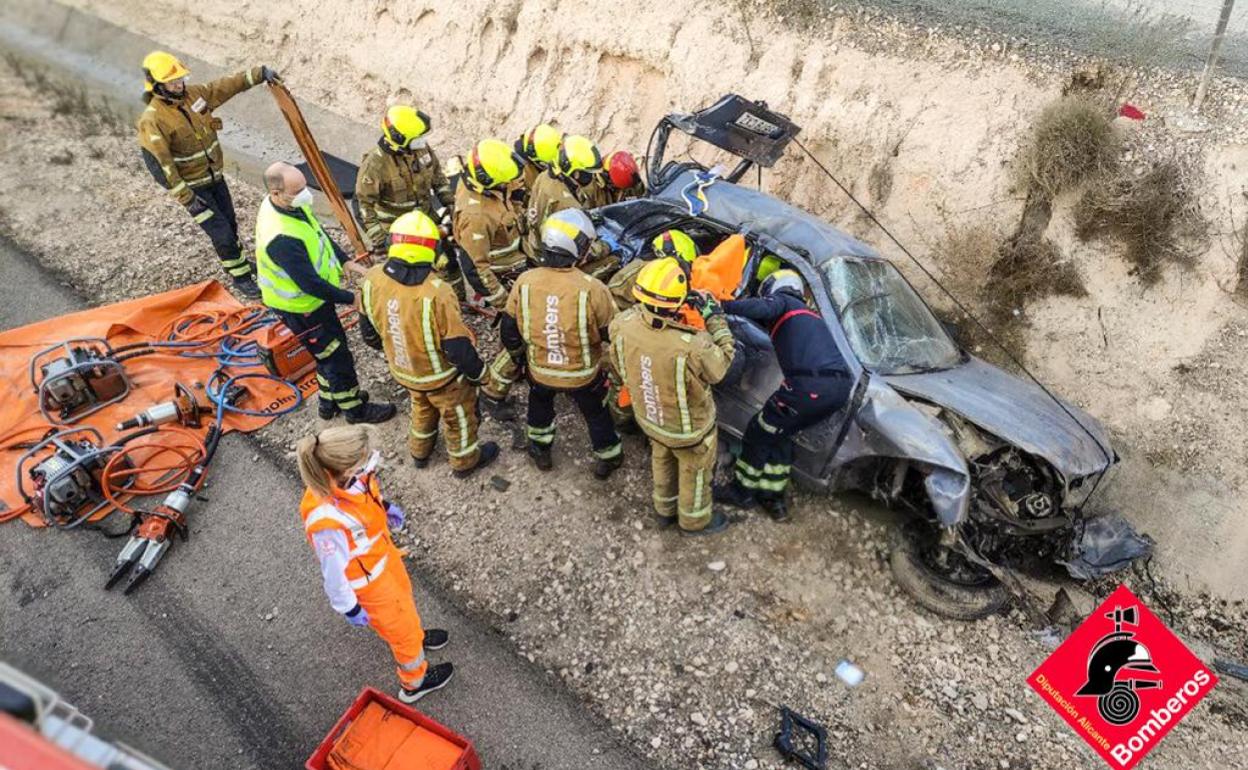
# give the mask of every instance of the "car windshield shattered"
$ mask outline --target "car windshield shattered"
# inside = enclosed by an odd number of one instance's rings
[[[961,352],[923,301],[892,265],[884,260],[840,257],[829,260],[822,267],[849,343],[865,368],[878,374],[891,375],[915,373],[951,367],[961,362]]]

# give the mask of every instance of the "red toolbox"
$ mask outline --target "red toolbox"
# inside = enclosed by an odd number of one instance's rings
[[[413,708],[372,687],[366,687],[334,726],[304,765],[307,770],[481,770],[480,760],[470,741]]]

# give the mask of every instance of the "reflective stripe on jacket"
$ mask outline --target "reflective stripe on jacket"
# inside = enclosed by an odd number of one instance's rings
[[[329,239],[310,207],[303,208],[307,221],[286,215],[277,209],[266,195],[257,213],[255,245],[258,277],[263,301],[266,306],[291,313],[309,313],[320,307],[324,301],[303,292],[291,277],[269,257],[267,247],[275,237],[285,235],[300,240],[304,245],[310,261],[319,276],[333,286],[340,286],[341,269]]]
[[[399,215],[419,209],[436,219],[433,200],[435,193],[440,204],[452,203],[450,187],[436,155],[430,147],[408,153],[394,153],[377,146],[363,156],[357,177],[355,190],[366,238],[375,250],[386,245],[390,226]]]
[[[313,533],[325,530],[340,530],[345,534],[349,550],[346,576],[352,589],[358,591],[377,578],[392,561],[399,563],[400,559],[387,526],[385,511],[375,477],[369,474],[367,482],[355,481],[345,490],[334,486],[330,499],[319,498],[310,490],[305,491],[300,508],[306,534],[311,545]]]
[[[471,339],[471,334],[463,323],[456,294],[449,284],[432,275],[419,284],[412,286],[405,285],[387,275],[383,263],[369,269],[362,285],[362,308],[382,340],[384,352],[392,374],[404,387],[419,391],[430,391],[440,389],[460,373],[443,352],[443,340],[459,337]]]
[[[609,291],[603,283],[573,267],[563,268],[540,267],[526,271],[517,279],[508,298],[506,313],[516,320],[525,345],[528,367],[534,380],[550,387],[570,390],[589,384],[598,373],[602,354],[603,332],[617,312]]]
[[[467,253],[491,299],[501,301],[505,295],[505,290],[496,274],[505,274],[523,266],[525,257],[521,250],[520,212],[497,191],[477,193],[461,182],[456,192],[453,219],[454,240]]]

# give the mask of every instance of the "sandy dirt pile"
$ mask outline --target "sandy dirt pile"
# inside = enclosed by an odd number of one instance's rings
[[[651,528],[647,463],[642,441],[626,440],[627,467],[605,484],[592,480],[580,421],[566,409],[560,418],[554,473],[539,476],[518,451],[508,451],[488,476],[457,484],[441,462],[419,472],[403,461],[403,421],[383,426],[389,492],[407,503],[410,523],[406,540],[423,569],[565,683],[644,753],[668,768],[781,768],[770,745],[778,705],[788,705],[828,724],[840,765],[867,768],[1063,768],[1095,762],[1087,748],[1025,689],[1024,678],[1050,651],[1052,642],[1016,613],[973,623],[952,623],[925,615],[897,591],[884,560],[890,526],[882,513],[862,499],[798,497],[793,524],[780,527],[757,515],[711,543],[694,543]],[[151,293],[219,273],[207,241],[142,171],[129,131],[100,121],[83,103],[5,71],[0,81],[0,221],[6,234],[77,288],[102,302]],[[1248,767],[1243,690],[1228,682],[1155,752],[1150,767]],[[1222,655],[1241,659],[1248,654],[1243,607],[1169,595],[1175,626],[1188,640],[1213,639]],[[319,422],[307,408],[266,428],[260,439],[280,453]],[[378,397],[400,396],[378,357],[353,338],[364,385]],[[950,176],[933,159],[925,175],[897,175],[893,200],[907,200]],[[866,683],[850,691],[832,673],[841,658],[851,658],[867,671]],[[623,108],[582,114],[582,121],[603,120],[622,136],[633,120]],[[239,182],[233,188],[246,231],[259,192]],[[507,447],[516,439],[511,428],[487,421],[483,433]],[[303,51],[315,49],[292,18],[288,44]],[[242,29],[258,8],[228,8]],[[847,52],[848,62],[861,57],[854,78],[871,69],[864,54]],[[668,47],[694,55],[681,30]],[[1034,89],[1022,76],[1005,75],[1009,88]],[[321,18],[316,27],[347,29],[346,21]],[[1128,578],[1134,588],[1152,600],[1147,581]],[[461,109],[445,119],[486,120]],[[570,92],[564,97],[572,115],[582,97]],[[929,127],[928,143],[954,124]],[[290,62],[291,82],[310,76]],[[910,79],[888,62],[898,87]],[[661,100],[651,106],[646,122],[668,106]],[[985,185],[995,178],[994,168],[977,171]],[[838,143],[842,163],[859,162]],[[505,122],[511,130],[540,113]],[[515,23],[536,24],[527,8]],[[585,49],[567,55],[592,60]]]

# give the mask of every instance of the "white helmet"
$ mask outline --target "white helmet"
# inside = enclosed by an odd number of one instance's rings
[[[584,260],[588,255],[590,247],[596,238],[596,230],[588,215],[578,209],[572,208],[555,213],[545,219],[541,227],[541,239],[543,248],[542,259],[545,264],[558,267],[574,265]]]

